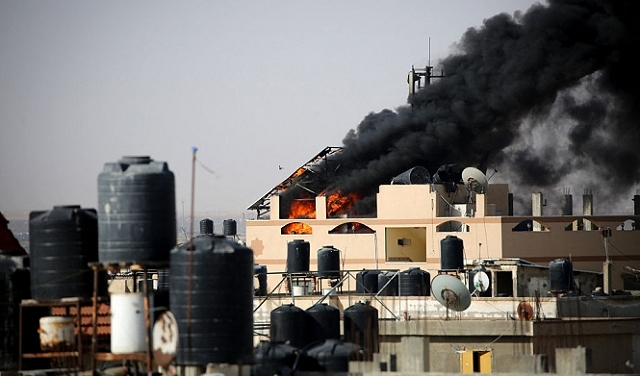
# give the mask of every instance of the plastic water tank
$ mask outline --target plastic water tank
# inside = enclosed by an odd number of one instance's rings
[[[441,241],[441,270],[464,270],[464,253],[463,240],[455,236],[448,235],[443,239]]]
[[[306,346],[309,342],[308,327],[308,317],[306,312],[300,308],[292,304],[288,304],[279,307],[271,311],[270,316],[270,338],[272,342],[277,342],[288,343],[292,346],[299,348]]]
[[[309,342],[321,342],[330,339],[340,339],[340,310],[337,308],[324,303],[314,305],[306,310],[308,318],[310,338],[309,337]]]
[[[564,292],[571,291],[573,286],[573,271],[572,262],[568,260],[564,259],[557,259],[550,262],[549,266],[550,274],[550,291],[553,293],[559,293]]]
[[[347,373],[349,370],[349,361],[360,361],[365,360],[365,358],[361,347],[355,344],[339,340],[340,339],[330,339],[309,349],[307,353],[311,357],[315,359],[320,367],[320,370],[329,373]]]
[[[323,278],[339,278],[341,274],[340,267],[340,251],[332,246],[327,244],[317,251],[318,269],[318,277]]]
[[[255,376],[270,376],[278,374],[284,374],[282,371],[286,369],[292,369],[296,360],[298,350],[294,347],[283,343],[277,343],[266,341],[261,341],[254,350],[255,358],[254,372]]]
[[[397,273],[389,271],[389,272],[380,273],[378,276],[378,287],[379,295],[384,296],[398,296],[399,280]]]
[[[98,221],[95,209],[83,209],[75,204],[70,206],[55,206],[51,211],[35,211],[30,213],[29,222],[29,230],[31,265],[31,294],[33,299],[42,300],[56,300],[68,297],[90,298],[93,294],[93,270],[89,267],[88,262],[98,262]]]
[[[378,291],[378,277],[381,271],[377,270],[362,270],[356,274],[356,293],[365,293],[376,294]]]
[[[98,177],[98,195],[99,257],[101,262],[167,262],[170,257],[169,253],[176,244],[176,218],[174,174],[169,170],[166,162],[155,161],[146,155],[141,157],[125,157],[114,163],[106,163],[102,172]]]
[[[253,281],[254,267],[252,250],[221,236],[200,236],[193,239],[193,252],[188,243],[178,246],[171,252],[170,273],[170,306],[178,324],[179,338],[175,364],[187,366],[205,366],[209,363],[248,364],[253,361]]]
[[[361,347],[365,350],[365,360],[371,360],[374,353],[379,352],[379,336],[378,313],[377,309],[367,304],[361,303],[357,303],[344,310],[343,316],[344,336],[345,341],[355,344]]]
[[[309,272],[310,254],[310,243],[306,241],[300,239],[296,239],[287,243],[287,273],[305,273]]]
[[[415,268],[411,268],[400,273],[400,285],[399,294],[402,296],[428,296],[430,293],[430,274],[416,267]]]
[[[200,221],[200,235],[213,235],[214,233],[214,221],[208,218],[205,218]]]
[[[233,219],[225,219],[223,222],[223,227],[224,235],[227,236],[233,236],[237,235],[237,222]]]

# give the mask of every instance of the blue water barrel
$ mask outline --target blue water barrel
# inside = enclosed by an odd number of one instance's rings
[[[51,211],[34,211],[29,214],[29,231],[31,266],[31,294],[33,299],[42,300],[56,300],[69,297],[91,298],[93,294],[93,271],[87,263],[98,261],[98,221],[95,209],[83,209],[77,205],[55,206]]]
[[[114,163],[106,163],[102,172],[98,177],[98,194],[99,258],[101,262],[130,262],[135,263],[152,261],[167,262],[170,258],[169,253],[176,244],[176,218],[174,174],[169,170],[166,162],[153,161],[148,155],[139,157],[125,157]]]
[[[178,324],[179,342],[174,364],[188,366],[205,366],[210,363],[249,364],[253,361],[253,290],[254,267],[252,250],[222,236],[211,236],[207,235],[194,238],[192,252],[188,243],[178,246],[171,252],[170,273],[170,306]]]

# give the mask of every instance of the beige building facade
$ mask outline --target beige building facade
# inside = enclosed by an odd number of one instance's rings
[[[572,262],[574,270],[602,272],[609,265],[611,290],[634,289],[637,278],[626,271],[640,269],[640,234],[635,225],[638,218],[633,215],[604,215],[510,216],[510,202],[508,186],[504,184],[491,184],[485,194],[471,192],[460,183],[454,191],[438,184],[390,184],[378,186],[376,216],[367,218],[331,217],[327,216],[327,197],[315,196],[312,218],[291,218],[287,210],[281,208],[279,194],[269,196],[270,218],[246,221],[246,243],[254,252],[256,264],[265,265],[269,273],[269,290],[278,285],[286,271],[288,244],[294,240],[304,240],[310,244],[310,273],[317,270],[317,251],[328,244],[339,250],[342,270],[358,271],[364,269],[387,270],[404,270],[417,267],[435,276],[441,268],[441,242],[448,236],[455,236],[463,241],[465,263],[469,269],[485,260],[518,259],[541,265],[547,265],[555,259],[566,259]],[[549,291],[538,291],[544,297]]]

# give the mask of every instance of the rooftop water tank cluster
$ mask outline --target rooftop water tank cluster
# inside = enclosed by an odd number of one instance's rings
[[[256,365],[255,370],[257,375],[273,374],[274,369],[286,369],[311,372],[347,372],[349,360],[371,360],[373,352],[378,352],[378,312],[375,308],[363,303],[357,303],[343,311],[344,339],[340,337],[340,309],[326,304],[317,304],[305,310],[292,304],[284,305],[273,310],[270,315],[270,343],[261,343],[255,350]]]

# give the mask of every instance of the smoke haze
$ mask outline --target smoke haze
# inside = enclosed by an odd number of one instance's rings
[[[433,174],[439,166],[448,163],[482,167],[489,165],[499,171],[492,182],[508,182],[515,195],[529,195],[532,191],[547,188],[558,192],[564,187],[571,187],[580,194],[583,189],[591,189],[598,200],[613,206],[623,198],[630,203],[630,193],[640,179],[640,133],[637,129],[639,116],[639,76],[634,57],[639,49],[637,13],[640,3],[629,1],[552,1],[547,4],[534,6],[525,13],[501,14],[486,20],[481,28],[467,30],[459,43],[458,52],[439,63],[446,76],[410,96],[408,106],[367,115],[343,140],[344,150],[339,156],[335,179],[329,190],[361,193],[365,198],[355,207],[357,214],[372,212],[378,185],[388,183],[392,177],[416,165],[423,165]]]

